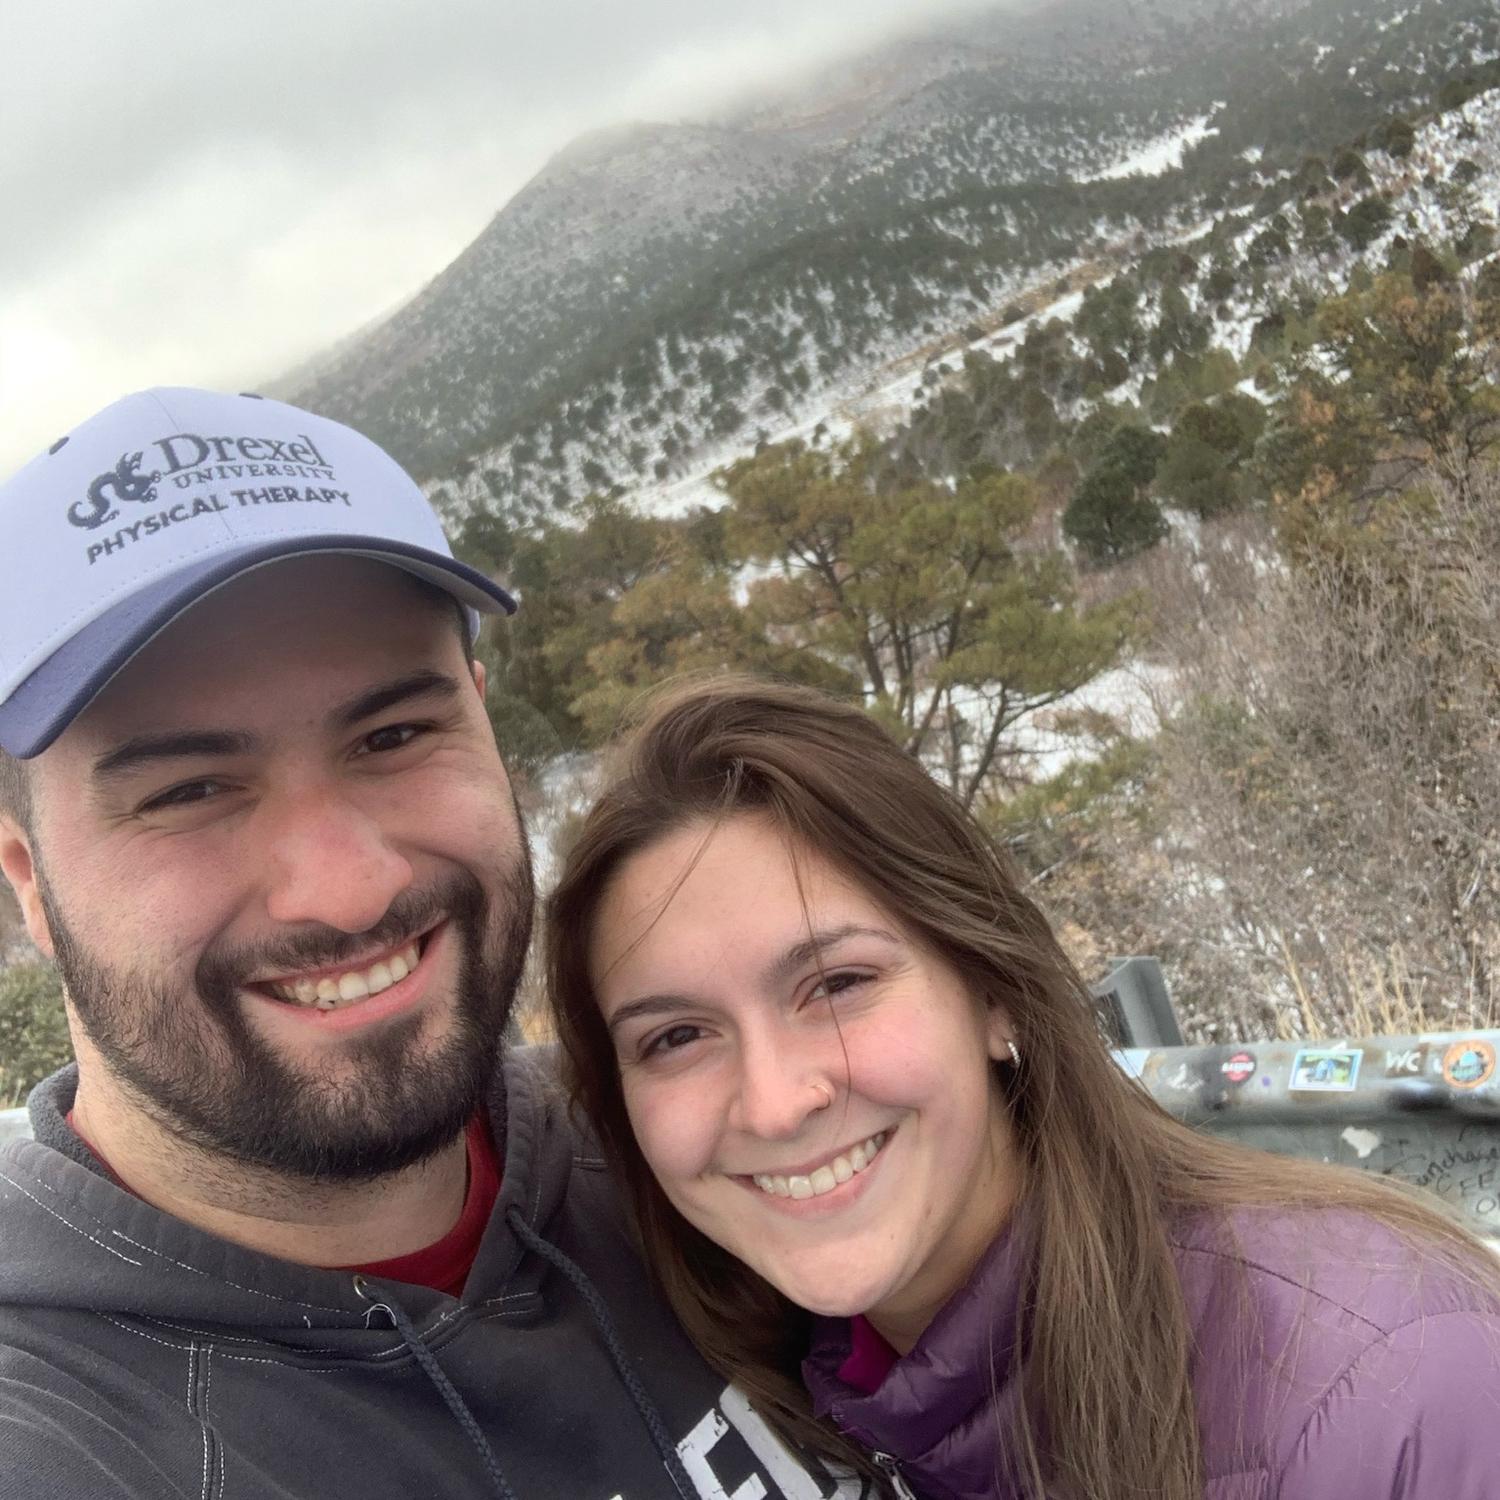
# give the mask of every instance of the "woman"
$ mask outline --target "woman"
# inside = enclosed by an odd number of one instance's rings
[[[1373,1178],[1246,1150],[1193,1132],[1163,1113],[1108,1057],[1085,988],[1003,857],[974,821],[861,711],[797,688],[724,679],[675,691],[654,707],[577,836],[549,908],[548,973],[574,1092],[630,1190],[647,1254],[690,1335],[791,1443],[832,1460],[876,1466],[927,1497],[1066,1497],[1070,1500],[1473,1500],[1500,1493],[1500,1275],[1486,1250],[1434,1208]]]

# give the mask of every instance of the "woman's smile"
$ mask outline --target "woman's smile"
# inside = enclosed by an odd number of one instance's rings
[[[836,1153],[815,1165],[737,1175],[752,1182],[759,1191],[776,1198],[798,1200],[825,1197],[867,1170],[874,1162],[892,1132],[888,1129],[880,1131],[845,1150]]]

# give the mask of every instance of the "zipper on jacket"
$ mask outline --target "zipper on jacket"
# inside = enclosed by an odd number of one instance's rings
[[[871,1457],[874,1463],[886,1476],[891,1488],[899,1500],[917,1500],[916,1496],[907,1484],[902,1474],[898,1460],[894,1456],[887,1453],[872,1450]]]

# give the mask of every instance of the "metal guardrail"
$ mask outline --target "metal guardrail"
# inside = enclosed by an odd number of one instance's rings
[[[1347,1165],[1416,1184],[1439,1195],[1464,1213],[1486,1238],[1500,1239],[1500,1030],[1343,1039],[1316,1043],[1263,1043],[1196,1048],[1131,1048],[1116,1053],[1122,1065],[1172,1114],[1200,1128],[1282,1154]]]
[[[1114,1045],[1123,1048],[1142,1048],[1181,1047],[1184,1041],[1160,961],[1152,957],[1111,958],[1109,972],[1102,980],[1090,986],[1102,1025]]]

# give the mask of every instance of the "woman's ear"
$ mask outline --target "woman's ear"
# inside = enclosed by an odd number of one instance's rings
[[[995,1062],[1011,1063],[1013,1059],[1011,1047],[1015,1039],[1015,1031],[1008,1012],[1003,1006],[992,1004],[986,1008],[985,1025],[988,1056]]]

